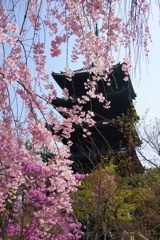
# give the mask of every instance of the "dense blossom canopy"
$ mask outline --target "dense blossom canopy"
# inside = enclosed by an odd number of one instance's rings
[[[60,144],[62,136],[55,134],[61,131],[64,138],[69,139],[72,129],[72,122],[79,124],[86,122],[92,126],[94,113],[82,111],[82,105],[92,98],[97,98],[104,103],[104,108],[110,108],[110,103],[104,95],[96,91],[96,85],[101,75],[101,80],[110,82],[108,76],[115,61],[114,54],[122,48],[124,52],[125,71],[127,80],[128,69],[131,67],[129,55],[133,43],[134,53],[140,46],[148,56],[148,43],[151,39],[147,21],[150,11],[150,3],[146,0],[112,0],[55,0],[12,0],[0,0],[0,52],[1,56],[0,65],[0,184],[0,235],[2,239],[11,239],[16,236],[20,239],[77,239],[81,237],[80,225],[72,215],[70,192],[75,191],[81,177],[74,174],[71,168],[70,153],[70,140],[66,146]],[[70,56],[73,62],[77,62],[80,56],[84,56],[83,67],[90,68],[91,73],[93,72],[95,77],[89,81],[87,95],[78,100],[79,104],[70,110],[65,109],[69,117],[60,121],[56,117],[51,101],[56,98],[57,93],[53,82],[46,71],[47,50],[50,49],[50,53],[53,58],[60,56],[63,43],[67,49],[74,37],[72,52],[65,51]],[[67,79],[71,81],[74,73],[67,65],[65,69]],[[42,161],[41,155],[47,152],[51,153],[49,161]],[[54,129],[54,134],[46,129],[45,123],[52,125]],[[63,89],[63,97],[67,99],[67,89]]]

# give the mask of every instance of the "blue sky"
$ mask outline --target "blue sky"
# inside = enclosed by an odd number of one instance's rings
[[[150,26],[150,30],[152,37],[153,42],[149,45],[150,52],[149,53],[149,61],[147,64],[146,61],[142,59],[141,62],[141,73],[137,75],[135,79],[132,79],[133,84],[136,94],[137,92],[136,107],[137,111],[140,116],[143,116],[147,108],[149,108],[148,119],[152,119],[153,121],[155,117],[156,117],[160,119],[160,33],[159,18],[159,14],[158,7],[154,6],[153,9],[153,20],[151,15]]]

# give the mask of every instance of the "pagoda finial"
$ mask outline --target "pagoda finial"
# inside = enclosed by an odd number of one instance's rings
[[[96,23],[95,31],[95,35],[98,36],[99,34],[98,24]]]

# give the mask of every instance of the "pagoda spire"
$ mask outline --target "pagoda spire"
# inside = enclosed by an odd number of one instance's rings
[[[96,22],[95,31],[95,35],[98,36],[99,34],[98,24]]]

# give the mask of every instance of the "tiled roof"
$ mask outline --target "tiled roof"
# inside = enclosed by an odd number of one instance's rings
[[[92,68],[92,67],[88,68],[83,68],[76,70],[73,71],[74,74],[86,73],[87,71],[89,73]],[[62,76],[66,74],[64,73],[66,72],[60,71],[60,73],[52,72],[52,75],[58,75]],[[113,69],[118,67],[122,65],[123,64],[119,63],[117,64],[112,66]]]

